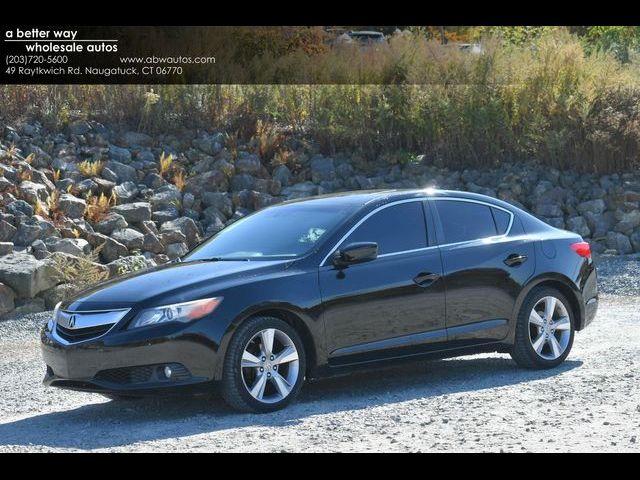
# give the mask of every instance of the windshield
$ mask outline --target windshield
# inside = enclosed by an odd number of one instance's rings
[[[320,205],[298,203],[271,207],[237,221],[197,248],[182,259],[186,261],[216,259],[283,259],[300,257],[311,251],[337,227],[354,211],[354,207],[324,204]]]

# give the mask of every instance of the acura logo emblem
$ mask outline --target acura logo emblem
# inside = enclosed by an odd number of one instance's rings
[[[71,315],[68,320],[68,327],[70,328],[74,328],[76,323],[76,315]]]

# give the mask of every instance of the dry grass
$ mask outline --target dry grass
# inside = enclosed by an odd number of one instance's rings
[[[51,174],[52,180],[55,184],[56,183],[61,179],[61,170],[57,169],[55,170],[53,170]]]
[[[175,173],[172,179],[172,183],[181,191],[183,190],[186,184],[186,176],[185,171],[181,169]]]
[[[173,158],[172,154],[166,154],[163,151],[159,160],[159,173],[163,177],[169,173],[172,167],[173,162],[174,158]]]
[[[20,170],[19,177],[20,181],[31,181],[32,179],[32,172],[29,170],[22,170],[21,172]]]
[[[86,199],[87,206],[85,212],[85,219],[92,223],[96,223],[102,220],[109,212],[112,207],[116,205],[116,196],[114,191],[109,197],[102,193],[98,196],[91,194],[88,195]]]
[[[256,124],[256,131],[255,138],[257,144],[256,148],[259,155],[264,161],[268,161],[272,159],[278,150],[282,149],[284,143],[286,138],[279,130],[277,126],[272,122],[264,121],[259,119]]]
[[[52,263],[56,273],[57,281],[61,283],[67,283],[72,284],[82,289],[104,280],[108,279],[108,270],[103,269],[99,263],[99,255],[104,243],[94,249],[90,254],[77,257],[71,257],[64,255],[52,255]]]
[[[103,161],[91,161],[87,160],[78,164],[78,169],[83,176],[90,177],[95,177],[100,176],[103,169]]]
[[[282,148],[276,152],[271,162],[272,166],[284,165],[288,167],[292,170],[295,170],[297,167],[296,163],[297,159],[294,151]]]

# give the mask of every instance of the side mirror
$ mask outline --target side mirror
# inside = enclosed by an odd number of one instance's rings
[[[333,264],[338,267],[342,267],[354,264],[370,261],[376,259],[378,254],[378,245],[374,242],[359,242],[350,244],[339,250],[333,255]]]

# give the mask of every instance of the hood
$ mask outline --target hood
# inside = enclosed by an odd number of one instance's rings
[[[259,276],[272,274],[286,269],[292,260],[277,260],[275,261],[198,261],[182,263],[172,263],[129,274],[98,284],[80,292],[73,297],[63,302],[62,308],[75,311],[126,308],[139,304],[149,306],[187,301],[213,294],[217,291],[238,283],[242,283]]]

